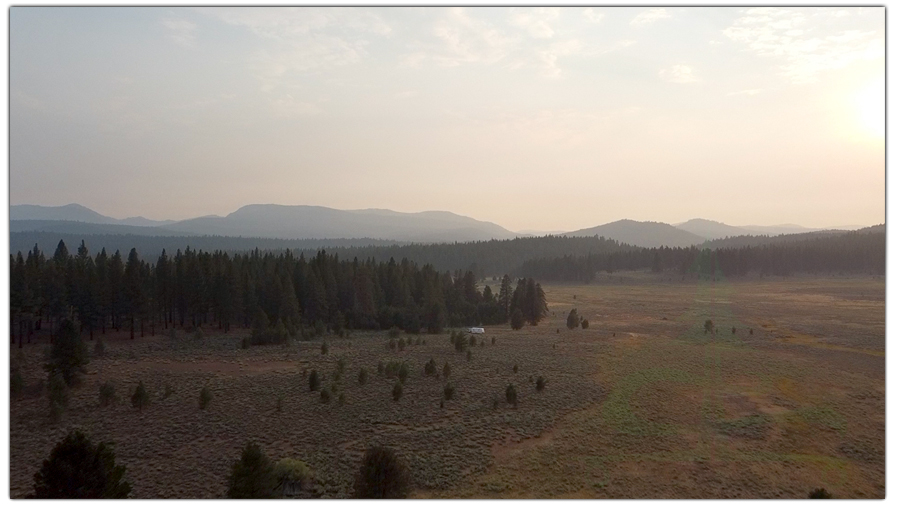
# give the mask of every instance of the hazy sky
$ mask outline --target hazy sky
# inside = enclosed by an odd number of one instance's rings
[[[624,218],[675,223],[699,216],[735,224],[869,225],[885,221],[884,76],[885,9],[881,8],[322,8],[10,8],[10,202],[55,205],[76,202],[113,217],[183,218],[228,213],[250,203],[310,204],[341,208],[387,208],[400,211],[446,210],[497,223],[509,229],[572,230]]]

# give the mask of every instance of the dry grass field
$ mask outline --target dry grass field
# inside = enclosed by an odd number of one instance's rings
[[[135,498],[211,498],[224,496],[230,466],[247,440],[259,441],[271,459],[300,458],[317,473],[322,497],[347,497],[362,451],[373,442],[394,446],[410,465],[418,497],[483,498],[801,498],[819,486],[839,497],[885,497],[885,287],[883,278],[812,278],[687,282],[644,274],[616,274],[590,286],[545,286],[551,315],[538,326],[513,332],[508,326],[486,327],[485,346],[473,346],[471,360],[450,345],[449,334],[420,336],[427,344],[389,350],[385,333],[355,333],[348,339],[330,338],[328,355],[321,353],[320,342],[240,349],[241,332],[207,332],[201,340],[183,332],[128,341],[124,332],[109,336],[106,356],[93,358],[59,423],[49,420],[46,392],[39,391],[45,345],[11,349],[30,390],[11,404],[11,497],[22,497],[30,491],[33,474],[69,427],[81,427],[96,440],[114,441],[117,461],[126,465]],[[377,375],[378,362],[407,361],[411,371],[399,402],[391,399],[393,380]],[[315,369],[336,392],[328,405],[308,388],[307,373]],[[128,396],[141,379],[151,394],[151,405],[141,413],[132,408]],[[97,390],[107,379],[115,383],[119,402],[101,408]],[[572,307],[591,322],[588,329],[567,330],[564,319]],[[433,357],[439,370],[449,361],[450,378],[424,376],[424,365]],[[207,410],[198,408],[199,392],[205,384],[214,395]],[[518,406],[507,405],[503,391],[510,382],[517,388]],[[455,397],[440,404],[445,383],[455,386]],[[539,375],[547,380],[546,390],[538,393],[532,381]],[[713,319],[717,332],[704,334],[704,320]],[[356,382],[360,368],[368,369],[368,383]],[[333,375],[342,358],[347,366],[339,380]]]

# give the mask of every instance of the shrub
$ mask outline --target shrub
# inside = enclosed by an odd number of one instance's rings
[[[714,324],[712,320],[711,319],[707,319],[704,324],[704,332],[707,333],[712,333],[714,328]]]
[[[408,367],[406,363],[402,363],[398,371],[398,377],[401,383],[405,384],[405,382],[408,376]]]
[[[415,341],[415,346],[420,346],[422,342],[422,339],[417,337]]]
[[[320,399],[323,404],[327,404],[331,401],[332,393],[327,388],[323,388],[320,393]]]
[[[582,329],[586,329],[589,327],[589,323],[587,319],[583,319],[581,322],[581,325]]]
[[[102,499],[127,498],[131,490],[130,484],[123,479],[126,470],[125,466],[116,466],[112,445],[102,442],[95,446],[81,431],[71,431],[52,450],[48,459],[44,460],[40,469],[34,476],[34,492],[28,497],[42,499]]]
[[[406,345],[408,346],[412,346],[413,345],[413,341],[411,337],[407,337],[406,341]]]
[[[378,365],[377,370],[378,375],[383,375],[385,370],[384,365],[384,363],[380,361]]]
[[[393,400],[398,402],[401,397],[403,392],[403,388],[401,382],[397,381],[394,386],[392,392]]]
[[[536,381],[536,390],[539,392],[543,391],[545,387],[546,382],[543,376],[539,376]]]
[[[276,411],[280,413],[282,412],[283,408],[283,394],[279,394],[276,399]]]
[[[205,385],[201,390],[199,400],[199,405],[201,410],[205,410],[211,402],[213,397],[211,391]]]
[[[400,328],[396,326],[392,326],[388,331],[388,335],[390,339],[396,339],[400,337],[401,332]]]
[[[364,499],[399,499],[406,498],[409,492],[410,485],[409,472],[405,464],[392,449],[380,446],[369,447],[364,456],[354,484],[354,497]]]
[[[491,340],[491,346],[496,345],[496,337],[492,337]]]
[[[274,474],[277,484],[281,487],[283,492],[289,487],[296,485],[301,489],[313,480],[313,476],[312,472],[306,463],[300,460],[287,458],[283,458],[274,466]]]
[[[492,409],[496,410],[499,406],[499,399],[495,397],[495,398],[492,399]]]
[[[319,390],[321,383],[317,370],[313,370],[309,375],[309,385],[310,391],[315,391]]]
[[[461,333],[457,336],[456,341],[455,350],[459,352],[466,351],[467,341],[464,335]]]
[[[250,343],[252,345],[282,344],[287,342],[290,336],[283,322],[279,319],[274,327],[270,326],[267,318],[262,310],[259,310],[260,316],[258,316],[251,332]]]
[[[472,353],[470,349],[466,351],[466,359],[467,361],[471,361],[472,355]]]
[[[346,368],[346,361],[342,356],[337,362],[337,373],[338,375],[342,375]]]
[[[474,335],[470,335],[469,340],[469,345],[472,346],[476,346],[477,344],[477,340],[475,336]]]
[[[390,339],[387,344],[388,348],[392,350],[396,348],[397,346],[397,341],[394,339]]]
[[[513,405],[517,405],[517,394],[514,385],[510,383],[507,387],[505,393],[507,403]]]
[[[449,362],[445,362],[442,373],[443,373],[444,378],[448,378],[450,375],[452,370],[449,364]]]
[[[481,339],[480,344],[481,347],[484,347],[485,346],[485,342],[484,339]]]
[[[365,385],[367,381],[367,371],[365,368],[361,368],[359,372],[358,377],[358,383],[361,385]]]
[[[165,386],[163,395],[163,399],[166,399],[174,393],[174,391],[171,387],[170,384],[166,383]]]
[[[451,329],[450,336],[450,344],[455,347],[456,345],[457,332],[452,330]]]
[[[194,333],[194,339],[198,341],[202,340],[204,338],[204,334],[202,330],[202,328],[198,327]]]
[[[567,319],[566,324],[569,329],[574,329],[578,327],[579,323],[579,315],[578,317],[577,309],[573,308],[569,313]]]
[[[327,341],[323,341],[322,345],[321,346],[321,352],[323,355],[327,355],[329,350],[329,345]]]
[[[811,499],[832,499],[833,495],[823,488],[817,488],[809,493],[808,498]]]
[[[431,358],[428,363],[426,363],[424,371],[425,375],[435,375],[436,373],[436,364],[433,358]]]
[[[105,407],[113,403],[115,399],[115,388],[111,381],[107,381],[99,388],[99,402],[101,407]]]
[[[45,366],[48,372],[58,372],[64,380],[66,385],[70,386],[75,383],[78,373],[85,373],[85,368],[88,363],[88,355],[87,350],[81,338],[78,326],[72,320],[64,319],[57,330],[50,352],[49,361]]]
[[[529,375],[528,380],[529,378],[529,383],[533,383],[534,381],[533,376]]]
[[[346,401],[345,396],[345,395],[343,392],[339,395],[338,400],[338,404],[340,405],[344,405]]]
[[[242,349],[246,349],[250,348],[251,344],[251,338],[249,337],[243,337],[241,340],[241,347]]]
[[[68,387],[67,387],[64,379],[60,373],[53,371],[48,377],[49,402],[51,418],[57,421],[68,403],[69,399]]]
[[[399,368],[399,364],[395,361],[389,361],[384,367],[384,376],[390,379],[395,378],[398,372]]]
[[[20,397],[24,390],[24,381],[20,371],[18,368],[11,371],[10,380],[10,393],[11,397],[16,398]]]
[[[106,346],[102,339],[98,338],[94,346],[94,354],[99,357],[105,356],[106,351]]]
[[[512,313],[510,317],[510,325],[513,330],[520,330],[525,324],[525,319],[523,314],[520,309],[516,308]]]
[[[518,366],[516,363],[513,367],[513,372],[515,375],[518,371]]]
[[[275,492],[279,484],[275,472],[275,468],[262,450],[257,444],[248,442],[242,452],[240,459],[232,463],[232,470],[228,480],[228,489],[226,494],[228,498],[237,499],[265,499],[278,497]]]
[[[406,345],[406,341],[404,339],[400,338],[397,342],[397,346],[400,350],[404,349]]]
[[[753,336],[751,335],[753,335],[753,330],[751,327],[749,330],[749,335]]]
[[[447,383],[444,387],[443,392],[443,396],[445,400],[453,400],[455,393],[455,387]]]
[[[149,395],[146,390],[141,380],[139,382],[134,392],[131,397],[132,405],[140,411],[145,407],[149,406]]]

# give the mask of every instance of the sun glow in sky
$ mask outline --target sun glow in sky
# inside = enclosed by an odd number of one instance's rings
[[[885,221],[884,79],[885,75],[885,8],[637,7],[589,8],[15,8],[10,8],[10,202],[55,205],[78,202],[107,215],[175,219],[227,213],[249,203],[310,204],[347,209],[376,207],[403,211],[446,210],[497,223],[511,230],[573,230],[625,218],[676,223],[700,216],[737,225],[795,223],[808,226],[869,225]]]
[[[857,108],[859,112],[859,118],[865,130],[873,137],[883,139],[885,135],[885,83],[883,78],[873,81],[858,93],[855,100]]]

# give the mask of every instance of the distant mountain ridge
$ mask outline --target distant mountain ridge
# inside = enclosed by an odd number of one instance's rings
[[[685,230],[677,228],[669,224],[658,222],[642,222],[626,219],[621,220],[590,228],[583,229],[563,234],[567,236],[599,236],[636,246],[650,248],[663,246],[672,247],[686,247],[703,243],[705,238]]]
[[[383,209],[342,210],[319,206],[301,205],[254,204],[244,206],[225,216],[210,215],[178,221],[156,221],[141,217],[117,219],[103,215],[81,205],[71,204],[63,206],[10,205],[10,231],[52,232],[70,234],[110,234],[164,236],[211,236],[286,239],[336,239],[363,238],[410,243],[434,243],[480,241],[544,235],[577,236],[600,236],[638,247],[685,247],[729,239],[729,244],[749,244],[764,241],[763,236],[777,236],[785,234],[826,233],[830,230],[853,230],[861,227],[836,227],[832,229],[817,229],[788,224],[773,226],[735,226],[710,220],[698,218],[674,225],[658,222],[643,222],[625,219],[571,232],[513,232],[498,225],[445,211],[430,211],[406,213]]]
[[[60,206],[46,206],[23,204],[23,205],[10,205],[10,220],[61,221],[71,221],[98,224],[115,224],[148,227],[160,226],[175,223],[171,220],[157,221],[139,216],[120,219],[109,217],[78,204],[71,204]]]
[[[84,233],[98,233],[96,225],[128,226],[118,232],[123,234],[220,236],[239,237],[261,237],[285,239],[316,239],[369,238],[409,242],[449,242],[515,238],[516,234],[496,224],[444,211],[433,211],[406,213],[380,209],[341,210],[317,206],[260,204],[246,205],[225,216],[206,216],[179,221],[154,222],[145,218],[129,218],[121,220],[102,215],[80,205],[74,204],[60,207],[45,207],[34,205],[14,205],[10,207],[10,220],[20,222],[19,231],[25,230],[22,226],[31,226],[27,230],[75,233],[78,228],[73,222],[83,223]],[[101,233],[116,233],[104,229]]]

